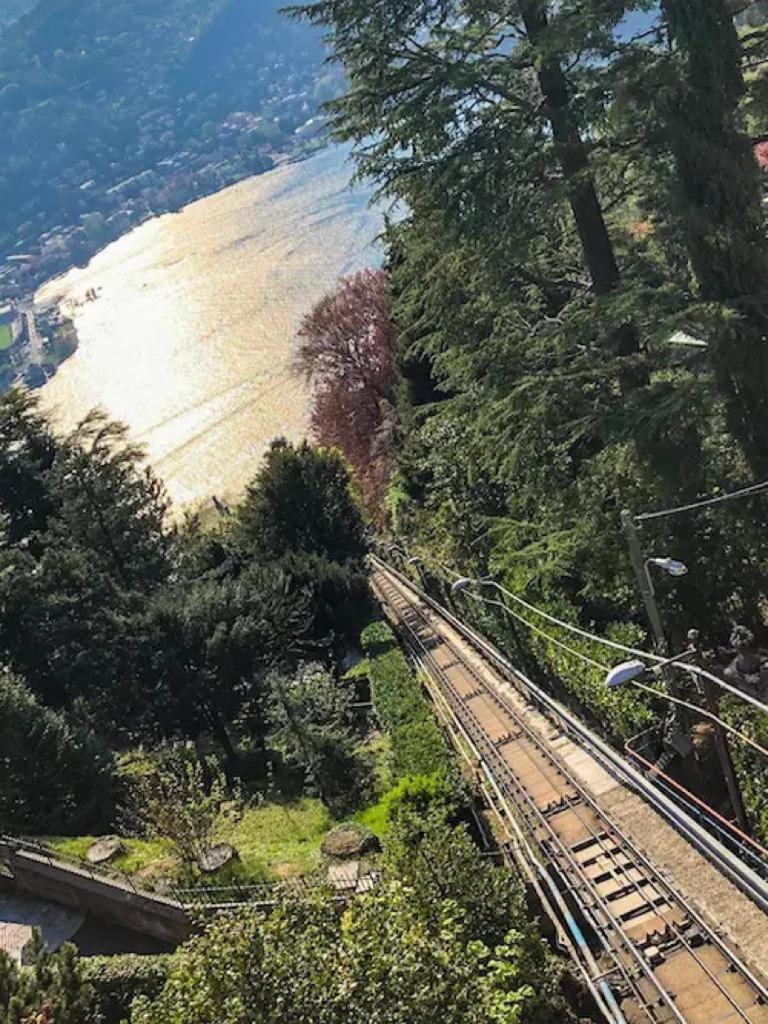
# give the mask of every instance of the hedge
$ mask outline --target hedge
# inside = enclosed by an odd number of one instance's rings
[[[150,999],[156,998],[164,987],[170,966],[171,954],[144,955],[130,954],[88,957],[81,959],[83,978],[93,986],[95,992],[96,1012],[93,1018],[101,1024],[119,1024],[129,1018],[131,1003],[138,996],[145,996]]]
[[[361,636],[361,644],[368,657],[373,705],[382,726],[390,736],[393,778],[397,780],[411,775],[428,776],[435,773],[448,774],[452,771],[453,762],[430,705],[424,698],[420,684],[412,671],[389,626],[381,621],[367,627]]]

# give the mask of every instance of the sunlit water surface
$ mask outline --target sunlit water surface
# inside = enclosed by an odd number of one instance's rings
[[[295,440],[305,435],[309,402],[301,382],[291,373],[297,325],[318,298],[332,288],[338,277],[382,260],[376,239],[382,227],[382,212],[369,208],[369,193],[348,185],[351,172],[346,150],[333,147],[308,160],[248,180],[169,215],[146,223],[97,255],[86,269],[75,270],[43,287],[37,297],[43,303],[58,297],[75,320],[80,346],[41,392],[59,427],[68,430],[90,409],[98,405],[129,426],[131,438],[142,443],[176,506],[204,501],[212,495],[235,497],[253,475],[267,443],[278,434]],[[83,302],[90,288],[98,293],[95,301]]]

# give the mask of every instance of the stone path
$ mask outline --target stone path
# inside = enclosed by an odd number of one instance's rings
[[[84,922],[84,914],[36,899],[0,892],[0,948],[18,963],[22,962],[24,951],[32,936],[32,930],[35,926],[40,929],[44,942],[49,949],[54,950],[73,937]]]

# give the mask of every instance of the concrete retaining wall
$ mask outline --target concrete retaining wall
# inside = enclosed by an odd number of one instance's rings
[[[126,884],[93,874],[63,862],[38,854],[16,848],[5,842],[0,842],[0,859],[10,871],[15,887],[41,899],[79,910],[99,920],[119,925],[154,936],[167,942],[177,944],[189,937],[193,928],[185,907],[175,901],[143,891],[136,891]]]

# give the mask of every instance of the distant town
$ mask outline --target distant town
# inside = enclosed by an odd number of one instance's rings
[[[186,147],[108,188],[98,188],[92,177],[79,181],[78,168],[68,169],[56,185],[77,190],[81,211],[76,222],[56,225],[36,239],[22,239],[0,266],[0,391],[20,382],[31,388],[42,386],[58,365],[76,349],[77,339],[73,323],[56,309],[38,310],[33,305],[34,292],[44,282],[76,266],[83,266],[103,247],[154,216],[177,211],[189,203],[253,175],[307,154],[321,145],[319,137],[326,121],[321,115],[308,116],[294,131],[290,144],[276,149],[268,140],[274,123],[247,112],[234,112],[195,140],[187,140]],[[167,136],[160,134],[160,141],[168,143],[173,137],[171,116],[160,111],[149,111],[140,121],[146,121],[147,139],[155,139],[167,119]],[[310,115],[314,109],[308,97],[289,93],[280,104]],[[275,136],[283,134],[275,127]]]
[[[73,322],[55,308],[36,312],[30,304],[22,305],[15,302],[7,302],[0,306],[0,393],[17,384],[35,388],[42,386],[61,362],[74,352],[77,346],[77,336]]]
[[[118,0],[106,6],[88,2],[72,6],[67,32],[62,36],[55,9],[40,3],[0,31],[0,128],[5,146],[0,170],[0,305],[4,309],[0,346],[0,388],[20,378],[33,387],[43,382],[77,343],[71,326],[54,310],[42,312],[32,306],[39,285],[75,267],[84,266],[100,249],[149,219],[169,213],[246,178],[305,155],[322,144],[322,104],[343,92],[344,77],[339,67],[328,67],[319,33],[281,17],[276,4],[254,5],[238,0],[221,6],[210,0],[175,0],[174,10],[158,9],[156,17],[136,19],[132,0]],[[58,41],[49,61],[39,62],[40,39]]]
[[[82,211],[76,222],[56,225],[36,239],[21,239],[16,251],[8,255],[0,268],[0,302],[16,301],[31,294],[40,284],[74,266],[83,265],[102,247],[152,217],[177,210],[196,199],[209,195],[248,176],[269,170],[280,163],[305,154],[317,145],[317,138],[325,124],[322,115],[310,116],[295,129],[292,146],[277,151],[268,141],[269,126],[263,117],[237,111],[229,115],[205,137],[187,140],[185,148],[106,189],[97,188],[94,179],[79,180],[78,168],[68,169],[57,184],[77,191]],[[165,119],[171,136],[171,116],[151,110],[143,119],[154,137]],[[283,98],[286,104],[294,103],[302,97],[290,95]],[[306,100],[301,104],[308,115],[311,111],[310,103]]]

